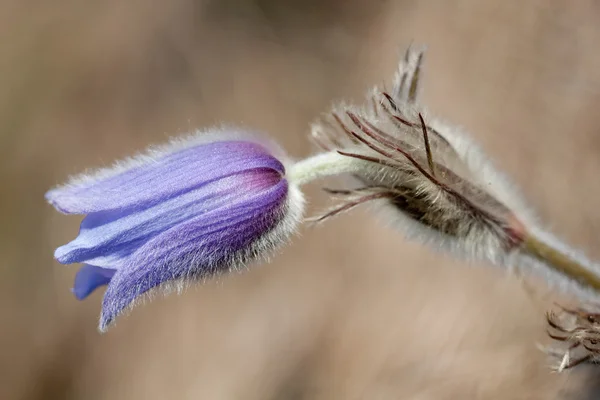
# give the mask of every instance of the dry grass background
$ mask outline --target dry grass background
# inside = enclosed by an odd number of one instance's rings
[[[516,280],[491,269],[466,266],[412,243],[362,210],[337,219],[317,229],[308,229],[268,265],[139,308],[104,336],[95,332],[101,293],[79,304],[68,291],[76,268],[58,266],[51,258],[53,248],[76,235],[78,219],[61,217],[42,201],[45,190],[84,168],[103,165],[175,133],[227,121],[259,129],[277,137],[294,156],[301,157],[312,151],[305,138],[308,124],[336,98],[358,99],[369,86],[391,76],[398,54],[411,40],[428,45],[424,98],[438,114],[467,127],[502,169],[507,170],[555,232],[599,259],[600,214],[597,204],[600,191],[600,112],[600,6],[593,0],[476,1],[267,0],[73,1],[1,0],[0,5],[0,165],[0,399],[14,399],[596,399],[599,375],[588,366],[562,375],[553,374],[534,343],[544,341],[543,302],[532,303]],[[315,187],[309,191],[312,213],[325,206],[325,199]]]

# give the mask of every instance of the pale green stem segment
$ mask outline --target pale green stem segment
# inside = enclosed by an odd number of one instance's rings
[[[364,171],[365,167],[368,167],[368,163],[349,157],[341,155],[336,152],[329,152],[316,155],[300,161],[291,166],[286,175],[287,179],[297,185],[302,185],[317,179],[348,173]]]
[[[598,274],[588,268],[580,262],[559,250],[531,235],[526,235],[522,245],[525,251],[551,268],[564,275],[569,277],[577,282],[584,287],[591,289],[595,292],[600,293],[600,278]]]

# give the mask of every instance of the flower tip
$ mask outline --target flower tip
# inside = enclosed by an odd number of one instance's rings
[[[44,198],[51,204],[52,204],[52,200],[54,193],[54,189],[51,189],[44,194]]]
[[[78,213],[73,209],[72,204],[69,204],[69,200],[64,195],[64,190],[60,188],[50,189],[44,196],[47,202],[58,211],[63,214],[71,214]]]
[[[81,301],[88,297],[88,294],[83,293],[80,289],[79,291],[76,287],[74,287],[70,289],[71,293],[73,293],[73,294],[77,300]]]
[[[64,265],[69,264],[76,262],[77,261],[72,260],[72,252],[68,245],[64,245],[55,249],[54,253],[54,257],[57,262]]]
[[[98,326],[98,332],[102,334],[107,332],[109,328],[113,325],[114,319],[115,318],[108,317],[103,311],[100,316],[100,318]]]
[[[60,207],[57,201],[57,192],[59,192],[55,189],[51,189],[45,193],[44,197],[48,203],[54,207],[56,209],[61,212],[63,212],[60,208]]]
[[[116,272],[116,269],[103,268],[86,264],[84,264],[79,270],[75,276],[74,285],[71,291],[78,300],[83,300],[89,296],[94,291],[101,286],[107,285],[109,283]]]
[[[148,284],[147,280],[143,279],[139,284],[140,286],[147,285],[143,290],[138,287],[132,287],[132,282],[129,281],[131,277],[120,274],[115,277],[108,287],[104,295],[102,302],[101,311],[98,328],[99,332],[104,333],[111,327],[118,318],[129,313],[143,298],[148,298],[151,292],[162,291],[166,293],[171,282],[167,281],[157,284]]]

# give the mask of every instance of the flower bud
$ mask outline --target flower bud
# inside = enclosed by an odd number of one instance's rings
[[[295,230],[303,213],[303,198],[298,189],[286,179],[285,161],[271,144],[226,131],[205,135],[194,135],[118,164],[113,168],[73,179],[71,183],[48,192],[45,198],[58,210],[67,214],[85,214],[77,239],[55,250],[55,258],[62,264],[85,263],[76,276],[73,292],[81,300],[99,286],[108,285],[103,301],[100,325],[102,332],[121,313],[132,306],[141,295],[155,288],[181,287],[184,283],[212,276],[221,272],[239,269],[258,258],[263,258],[279,245],[286,242]]]

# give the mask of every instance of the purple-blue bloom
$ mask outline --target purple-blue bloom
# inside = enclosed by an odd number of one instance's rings
[[[73,291],[77,299],[83,299],[100,286],[108,285],[102,305],[100,329],[104,330],[122,312],[132,306],[138,297],[154,288],[176,285],[241,267],[284,241],[293,233],[302,212],[301,194],[287,182],[283,163],[265,143],[239,138],[229,140],[213,135],[198,135],[148,153],[89,177],[85,176],[47,193],[45,198],[58,210],[66,214],[85,214],[77,239],[55,250],[55,258],[62,264],[84,263],[76,276]]]

